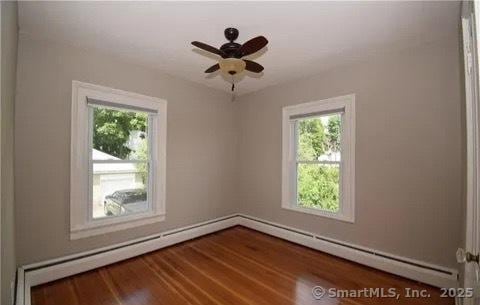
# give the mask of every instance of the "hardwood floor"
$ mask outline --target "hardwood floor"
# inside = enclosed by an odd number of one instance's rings
[[[237,305],[338,304],[455,304],[452,299],[440,298],[440,291],[435,288],[350,262],[327,254],[310,249],[241,227],[236,227],[171,247],[81,274],[32,288],[32,305],[151,305],[156,304],[175,305],[179,304],[204,305]],[[335,298],[324,296],[318,300],[313,297],[312,288],[319,285],[325,289],[352,290],[356,291],[365,288],[382,288],[386,289],[393,288],[401,295],[399,299],[389,298],[351,298],[343,297]],[[427,291],[429,298],[405,298],[405,288]]]

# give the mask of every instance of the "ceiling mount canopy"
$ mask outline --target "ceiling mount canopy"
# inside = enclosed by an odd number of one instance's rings
[[[229,27],[224,30],[225,37],[229,42],[223,44],[220,48],[216,48],[207,44],[197,41],[193,41],[192,45],[221,57],[218,63],[208,68],[204,73],[211,73],[219,70],[223,72],[224,74],[232,76],[239,74],[246,70],[255,73],[259,73],[265,70],[263,66],[255,62],[242,58],[251,55],[257,52],[263,48],[268,44],[268,40],[263,36],[258,36],[249,40],[243,44],[236,43],[235,41],[239,35],[239,31],[235,28]],[[232,90],[233,92],[234,86],[233,85]]]

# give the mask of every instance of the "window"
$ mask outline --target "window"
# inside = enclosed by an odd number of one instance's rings
[[[354,147],[355,143],[354,132],[355,123],[354,118],[354,109],[355,95],[350,95],[320,101],[291,106],[283,108],[283,117],[282,202],[282,208],[353,222],[354,218]]]
[[[70,200],[71,216],[71,238],[75,239],[160,221],[164,219],[165,209],[166,101],[154,98],[99,86],[74,81],[72,88],[72,130],[71,165],[71,196]]]
[[[89,151],[91,155],[89,165],[89,199],[91,211],[89,213],[93,219],[126,215],[148,211],[151,206],[151,187],[150,182],[152,181],[150,168],[151,160],[151,140],[149,127],[155,119],[156,112],[137,110],[122,109],[121,106],[104,106],[102,102],[87,98],[87,103],[89,114]]]

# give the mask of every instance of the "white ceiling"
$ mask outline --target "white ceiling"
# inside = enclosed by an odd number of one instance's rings
[[[237,85],[237,93],[241,94],[258,90],[268,86],[311,75],[344,63],[381,53],[447,38],[457,35],[459,30],[460,6],[457,2],[257,2],[19,2],[20,31],[42,39],[46,39],[111,53],[142,64],[159,69],[173,75],[225,91],[231,89],[219,74],[208,76],[202,72],[215,63],[215,59],[197,51],[189,43],[195,39],[218,47],[226,41],[223,35],[224,28],[233,26],[239,29],[240,35],[237,42],[241,43],[257,35],[265,35],[269,40],[268,48],[251,57],[266,68],[262,76],[256,78],[246,74]]]

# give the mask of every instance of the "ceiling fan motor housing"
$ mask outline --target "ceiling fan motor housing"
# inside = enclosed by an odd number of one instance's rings
[[[224,58],[240,58],[241,56],[242,55],[237,52],[240,48],[241,46],[242,45],[234,42],[238,37],[239,35],[239,31],[235,28],[233,28],[229,27],[231,28],[226,28],[224,32],[225,37],[229,42],[222,45],[220,48],[225,54],[226,55],[222,57]]]
[[[223,56],[223,58],[240,58],[241,56],[241,54],[239,54],[238,50],[241,46],[240,44],[233,42],[228,42],[230,43],[223,44],[220,48],[225,54],[227,56]]]

